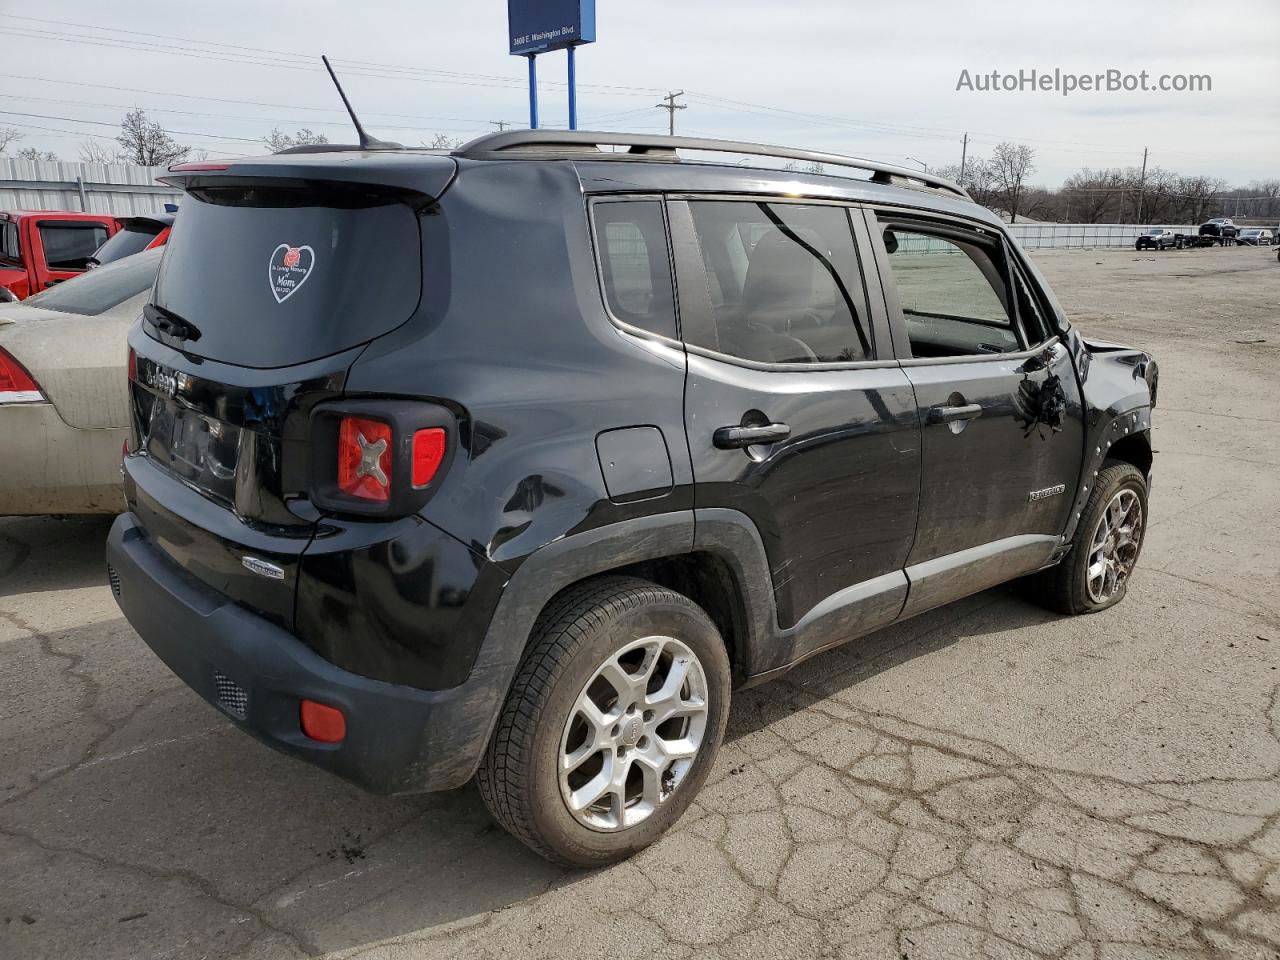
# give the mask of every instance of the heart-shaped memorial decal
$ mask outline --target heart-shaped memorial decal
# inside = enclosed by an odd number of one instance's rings
[[[314,250],[308,245],[296,246],[280,243],[270,255],[268,272],[270,288],[277,302],[282,303],[300,289],[310,275],[315,263]]]

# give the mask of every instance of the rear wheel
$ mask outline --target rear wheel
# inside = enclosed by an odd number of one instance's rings
[[[1032,599],[1056,611],[1072,615],[1101,611],[1123,600],[1139,557],[1146,528],[1147,506],[1147,487],[1143,474],[1130,464],[1110,461],[1099,473],[1074,535],[1070,552],[1054,567],[1026,579],[1025,584]]]
[[[596,866],[623,859],[653,842],[680,817],[707,777],[723,735],[729,705],[729,661],[720,635],[704,611],[685,596],[637,578],[605,577],[570,590],[541,616],[477,777],[481,796],[497,820],[519,839],[549,860],[573,866]]]

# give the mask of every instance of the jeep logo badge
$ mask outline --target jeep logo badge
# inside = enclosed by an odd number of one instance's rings
[[[297,246],[281,243],[275,248],[270,257],[268,274],[270,287],[277,303],[281,303],[297,292],[309,277],[315,262],[314,250],[308,245]]]

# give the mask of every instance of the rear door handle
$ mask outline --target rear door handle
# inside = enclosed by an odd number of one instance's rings
[[[930,408],[927,414],[927,423],[931,425],[971,420],[980,417],[983,409],[980,404],[975,403],[959,406],[939,406]]]
[[[735,425],[722,427],[715,430],[713,436],[713,445],[721,449],[738,449],[757,444],[765,444],[777,442],[787,439],[790,435],[790,426],[784,423],[771,423],[763,425],[751,426]]]

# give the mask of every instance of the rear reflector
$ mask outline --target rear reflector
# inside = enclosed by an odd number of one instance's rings
[[[306,736],[314,740],[327,743],[337,743],[345,739],[346,731],[346,722],[344,714],[336,708],[304,698],[301,702],[300,717],[301,727]]]
[[[393,433],[390,425],[380,421],[356,417],[344,417],[340,424],[338,442],[338,487],[342,493],[365,500],[380,502],[389,500],[392,477],[392,455]]]
[[[446,446],[446,435],[444,429],[437,427],[416,430],[413,437],[412,454],[412,476],[411,480],[413,488],[422,488],[430,483],[444,458]]]
[[[38,402],[45,399],[38,385],[27,371],[11,354],[0,348],[0,404]]]

